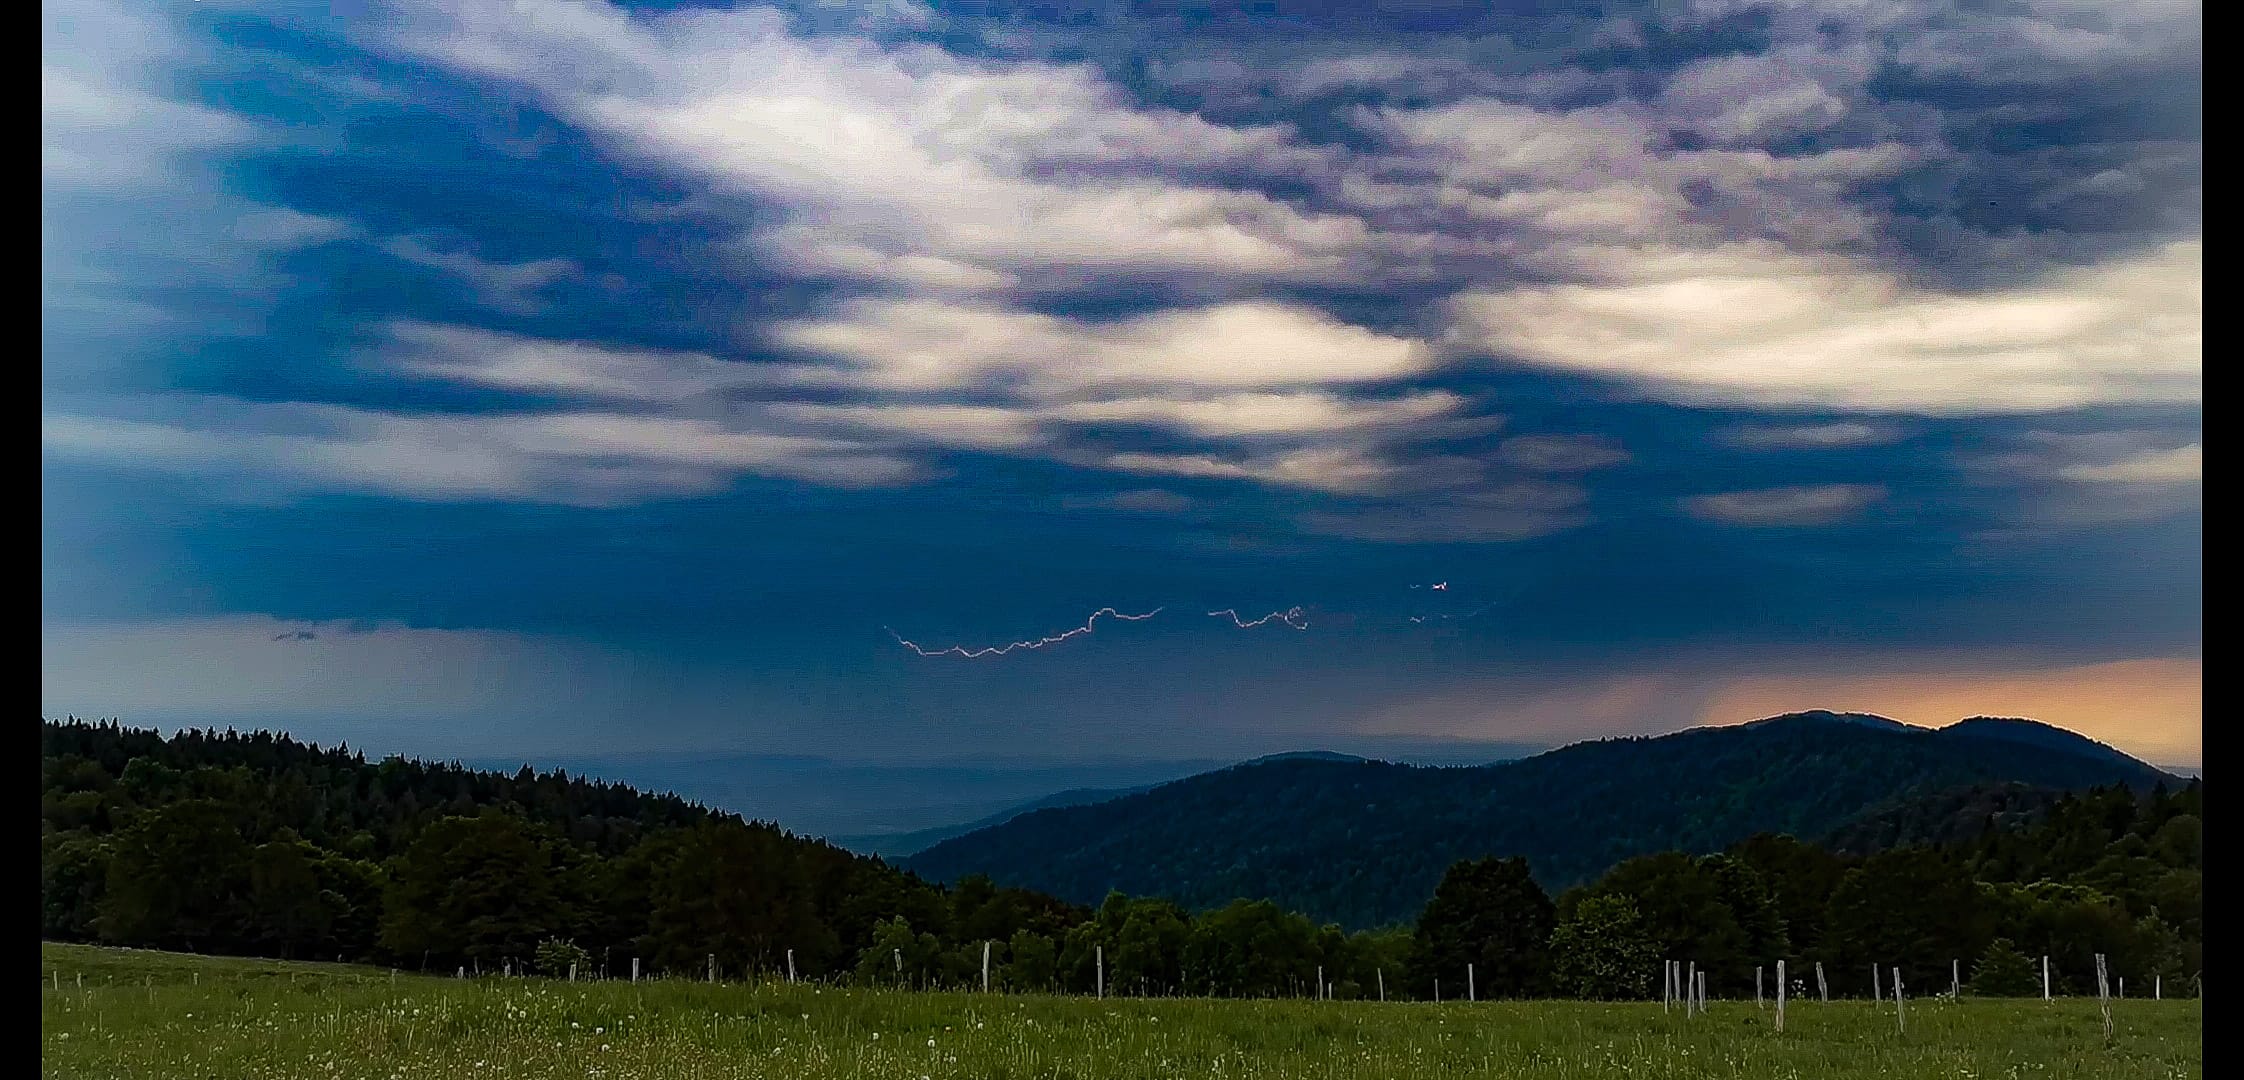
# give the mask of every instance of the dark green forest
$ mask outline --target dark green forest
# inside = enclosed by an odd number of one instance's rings
[[[935,881],[977,874],[1079,903],[1096,903],[1110,891],[1167,896],[1196,909],[1250,894],[1351,929],[1389,925],[1414,918],[1449,865],[1490,856],[1524,856],[1546,888],[1563,889],[1591,881],[1625,859],[1664,851],[1715,852],[1761,832],[1782,833],[1818,842],[1872,814],[1908,812],[1914,801],[1968,786],[2013,783],[2052,792],[2122,784],[2144,791],[2174,777],[2069,731],[2023,720],[1973,719],[1933,731],[1857,714],[1805,713],[1743,725],[1575,744],[1525,759],[1485,766],[1438,768],[1379,762],[1295,758],[1244,764],[1092,805],[1041,810],[941,843],[902,862]],[[1900,822],[1887,835],[1897,837],[1914,826]]]
[[[2202,785],[2107,786],[2034,800],[2031,809],[1981,814],[1996,794],[1944,794],[1873,833],[1900,846],[1844,854],[1773,833],[1751,836],[1712,855],[1635,856],[1553,897],[1524,858],[1458,860],[1413,904],[1414,921],[1349,932],[1260,899],[1196,905],[1111,893],[1093,909],[972,876],[942,887],[873,859],[691,803],[555,772],[490,772],[312,747],[272,733],[189,731],[170,736],[108,724],[47,721],[42,731],[42,935],[48,939],[263,956],[365,961],[406,969],[626,977],[635,958],[647,972],[702,978],[713,961],[727,977],[782,976],[791,953],[799,977],[874,985],[975,986],[987,943],[993,984],[1008,989],[1083,993],[1375,997],[1462,997],[1469,964],[1477,996],[1656,997],[1662,958],[1695,960],[1718,997],[1752,994],[1756,970],[1787,958],[1797,979],[1823,961],[1835,996],[1867,996],[1870,964],[1902,968],[1911,987],[1942,990],[1959,960],[1969,994],[2038,994],[2039,957],[2049,955],[2061,993],[2085,990],[2097,952],[2136,987],[2161,978],[2168,994],[2193,993],[2202,949]]]

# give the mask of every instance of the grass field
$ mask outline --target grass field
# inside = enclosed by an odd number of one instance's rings
[[[224,959],[46,944],[42,949],[42,1070],[47,1077],[404,1078],[490,1077],[647,1078],[1139,1078],[1728,1077],[1783,1078],[2007,1078],[2202,1077],[2201,1012],[2197,1001],[2114,1001],[2116,1034],[2107,1046],[2095,1001],[1910,1001],[1902,1034],[1889,1005],[1792,1003],[1782,1035],[1754,1003],[1716,1001],[1707,1015],[1686,1020],[1653,1004],[1516,1003],[1422,1004],[1145,1000],[851,991],[815,987],[423,978],[352,966]]]

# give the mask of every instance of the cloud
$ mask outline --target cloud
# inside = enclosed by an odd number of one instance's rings
[[[2098,484],[2194,485],[2202,480],[2202,454],[2200,445],[2193,444],[2168,450],[2146,451],[2103,464],[2067,466],[2060,474],[2067,479]]]
[[[1880,484],[1832,484],[1783,487],[1702,495],[1686,499],[1685,506],[1692,515],[1710,521],[1743,526],[1809,526],[1833,524],[1853,517],[1864,509],[1887,498],[1887,490]]]
[[[1726,440],[1735,445],[1750,449],[1767,450],[1855,448],[1888,445],[1908,437],[1908,430],[1901,425],[1882,422],[1850,420],[1808,424],[1756,424],[1739,426],[1724,433]]]
[[[217,158],[284,144],[291,136],[284,128],[195,101],[180,91],[181,71],[205,59],[206,46],[184,39],[161,11],[88,0],[66,0],[43,7],[41,80],[42,310],[47,349],[66,360],[49,368],[49,381],[88,381],[114,373],[158,334],[175,353],[199,339],[262,333],[265,299],[287,280],[272,267],[278,257],[351,234],[347,220],[264,203],[224,191]]]
[[[382,250],[405,262],[438,270],[469,285],[488,306],[511,313],[533,313],[545,307],[540,293],[549,286],[579,274],[582,269],[569,259],[551,258],[509,263],[486,260],[463,248],[435,246],[419,236],[391,237],[380,244]]]
[[[835,384],[898,391],[977,389],[1017,386],[1030,395],[1053,397],[1091,388],[1276,388],[1391,381],[1426,373],[1433,355],[1421,342],[1344,323],[1312,308],[1282,303],[1246,302],[1160,312],[1113,323],[1093,323],[937,300],[856,302],[835,315],[782,323],[771,334],[776,343],[841,362]]]
[[[1623,463],[1631,459],[1629,453],[1614,440],[1600,436],[1566,435],[1531,435],[1508,439],[1498,447],[1494,459],[1498,464],[1525,471],[1551,473],[1587,472]]]
[[[414,9],[394,30],[393,47],[465,71],[526,86],[577,123],[617,141],[635,155],[693,174],[716,190],[785,202],[791,213],[758,238],[763,249],[807,271],[873,277],[921,287],[979,289],[1045,280],[1077,270],[1201,271],[1330,279],[1346,275],[1345,251],[1363,240],[1362,225],[1347,217],[1306,211],[1267,195],[1182,179],[1194,170],[1239,168],[1284,174],[1315,168],[1327,154],[1298,145],[1284,126],[1228,127],[1182,112],[1138,105],[1084,64],[977,62],[925,45],[792,35],[785,16],[765,9],[634,15],[604,4],[538,0],[525,4],[474,3]]]
[[[1459,395],[1441,391],[1424,391],[1391,398],[1357,398],[1315,390],[1277,393],[1233,393],[1201,398],[1124,397],[1076,401],[1054,407],[1055,416],[1086,423],[1126,424],[1158,427],[1214,438],[1251,438],[1267,436],[1313,437],[1369,428],[1396,428],[1454,415],[1466,404]]]
[[[380,224],[381,250],[466,284],[513,332],[382,314],[358,375],[405,392],[435,381],[499,392],[456,414],[312,403],[156,410],[74,405],[49,434],[55,452],[130,466],[134,455],[91,447],[101,431],[158,450],[145,465],[220,468],[410,496],[606,503],[720,491],[742,474],[851,485],[924,480],[972,451],[1134,475],[1227,480],[1347,498],[1302,527],[1376,537],[1528,535],[1588,519],[1579,485],[1527,483],[1627,461],[1611,439],[1529,433],[1492,447],[1486,360],[1606,379],[1632,394],[1689,406],[1876,414],[1876,420],[1738,422],[1729,439],[1762,450],[1875,445],[1906,416],[2050,412],[2199,400],[2201,252],[2185,214],[2100,247],[1980,222],[1963,195],[1990,173],[1986,128],[2022,94],[2011,59],[2099,78],[2135,63],[2173,70],[2197,35],[2178,8],[2116,13],[2042,2],[1990,14],[1927,4],[1795,5],[1756,12],[1753,49],[1723,43],[1732,8],[1536,20],[1533,34],[1301,35],[1219,58],[1203,43],[1150,41],[1144,86],[1093,61],[1033,56],[1038,34],[988,50],[949,49],[978,26],[908,2],[791,15],[772,9],[636,11],[594,0],[405,2],[344,31],[370,73],[404,60],[432,112],[512,100],[588,137],[576,163],[655,181],[697,230],[730,235],[692,285],[753,289],[777,315],[696,327],[701,352],[649,347],[628,319],[578,320],[542,301],[595,257],[495,258],[519,247],[408,220]],[[54,182],[129,179],[145,220],[191,224],[128,230],[175,260],[214,250],[233,259],[148,275],[115,252],[50,252],[50,305],[89,325],[157,321],[176,309],[138,284],[159,278],[254,289],[270,257],[350,233],[350,222],[223,194],[230,158],[302,136],[176,91],[199,61],[231,49],[154,15],[73,2],[101,20],[49,18],[45,146]],[[2016,179],[2031,205],[2140,207],[2172,193],[2195,159],[2189,141],[2138,146],[2085,132]],[[2004,281],[1967,286],[1897,257],[1896,231],[1912,225],[2018,255]],[[1909,95],[1909,79],[1973,82],[2000,107]],[[489,460],[463,465],[405,444],[424,435],[482,449]],[[51,238],[129,232],[50,215]],[[179,191],[206,196],[193,214],[170,213]]]
[[[1506,358],[1624,381],[1646,395],[1682,403],[1837,408],[1965,416],[2055,410],[2116,403],[2190,403],[2200,395],[2202,286],[2200,246],[2174,243],[2146,256],[2054,274],[2030,285],[1976,295],[1925,292],[1880,271],[1748,245],[1705,253],[1644,253],[1633,265],[1616,265],[1603,281],[1470,294],[1456,302],[1465,344]]]
[[[1385,543],[1489,543],[1526,539],[1574,528],[1588,519],[1581,505],[1587,496],[1576,484],[1539,480],[1512,480],[1470,488],[1460,493],[1427,493],[1412,497],[1360,500],[1300,515],[1298,523],[1310,532]]]
[[[390,413],[330,406],[212,400],[193,418],[144,420],[62,414],[43,417],[43,447],[53,458],[137,470],[238,477],[300,490],[336,489],[436,501],[502,499],[592,506],[713,493],[741,475],[778,476],[843,487],[897,484],[916,477],[915,465],[871,443],[829,437],[737,430],[711,420],[592,412],[499,415]]]

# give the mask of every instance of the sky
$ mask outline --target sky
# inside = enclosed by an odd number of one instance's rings
[[[1821,706],[1937,724],[1984,712],[2059,722],[2164,765],[2201,758],[2201,42],[2198,4],[2077,0],[1413,4],[1404,15],[1281,0],[928,5],[906,0],[725,7],[574,0],[333,0],[326,4],[57,0],[42,10],[42,711],[153,725],[269,726],[373,751],[497,761],[817,762],[836,770],[1011,770],[1062,785],[1302,748],[1451,761]]]

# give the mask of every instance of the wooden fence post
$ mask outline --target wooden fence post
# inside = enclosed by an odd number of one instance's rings
[[[1785,1015],[1785,1007],[1787,996],[1787,969],[1785,960],[1779,959],[1777,963],[1777,976],[1778,984],[1776,989],[1775,1010],[1775,1029],[1780,1034],[1784,1031]]]
[[[2104,954],[2096,953],[2095,957],[2096,975],[2105,1036],[2107,1042],[2112,1038],[2113,1026],[2108,988],[2106,960]]]

